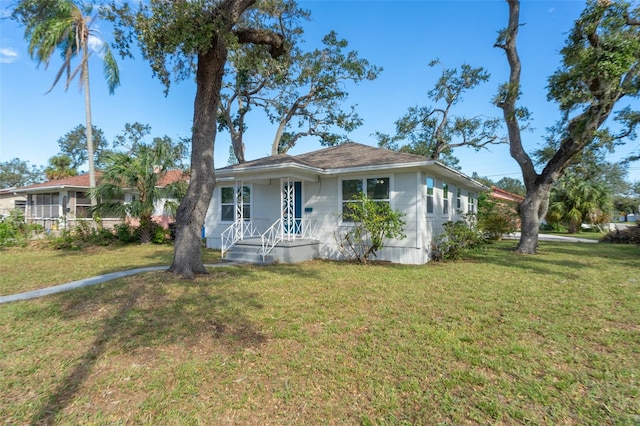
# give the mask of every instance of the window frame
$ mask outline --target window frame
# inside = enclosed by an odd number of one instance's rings
[[[74,191],[74,196],[75,200],[74,207],[74,214],[76,219],[92,219],[91,210],[91,199],[88,193],[84,191]],[[80,210],[83,214],[78,215]],[[78,202],[81,200],[85,200],[85,202]]]
[[[352,196],[364,193],[372,202],[384,202],[391,205],[392,181],[392,176],[390,175],[384,176],[370,177],[370,176],[355,178],[344,178],[340,179],[339,190],[341,220],[344,222],[353,222],[352,220],[344,218],[344,215],[347,210],[347,204],[353,202]],[[374,198],[369,195],[370,181],[374,180],[378,181],[381,180],[386,180],[386,185],[387,189],[386,194],[387,198]],[[345,198],[344,183],[347,182],[359,182],[360,191],[352,194],[349,198]],[[383,182],[378,182],[375,184],[379,184]]]
[[[237,185],[230,185],[220,186],[220,222],[227,223],[232,223],[239,219],[237,217],[238,195],[238,190],[242,191],[243,217],[244,220],[251,220],[252,200],[253,193],[251,184],[241,186]],[[227,202],[223,202],[223,193],[225,189],[231,189],[233,198],[233,203]],[[231,207],[233,214],[233,219],[230,220],[225,217],[225,213],[224,211],[225,207]],[[245,196],[247,196],[247,200],[245,200]]]
[[[477,194],[473,192],[469,191],[468,194],[468,207],[467,209],[468,213],[472,214],[477,212]]]
[[[436,178],[429,176],[425,176],[426,196],[426,203],[425,207],[426,215],[435,215],[435,194]],[[429,181],[431,181],[431,187],[429,187]]]
[[[448,183],[443,181],[442,184],[442,202],[443,200],[442,209],[442,213],[444,216],[448,216],[450,211],[449,200],[449,187]]]

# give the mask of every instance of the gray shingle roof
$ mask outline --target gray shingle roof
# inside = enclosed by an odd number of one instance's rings
[[[420,155],[411,154],[374,147],[353,142],[343,144],[293,156],[284,154],[267,157],[218,169],[219,177],[235,177],[254,172],[258,174],[266,172],[272,172],[277,174],[279,170],[286,174],[285,169],[304,169],[313,174],[327,174],[348,172],[349,169],[360,170],[380,166],[380,168],[403,168],[407,166],[426,167],[454,182],[470,184],[479,188],[484,188],[484,186],[458,171],[450,168],[443,164]]]
[[[396,164],[424,162],[429,160],[423,156],[416,155],[393,151],[386,149],[378,148],[352,142],[347,143],[296,156],[296,158],[315,167],[323,169],[337,169],[341,168]]]
[[[246,169],[256,167],[283,165],[301,165],[324,170],[356,167],[412,163],[423,163],[429,160],[422,156],[393,151],[369,146],[352,142],[294,156],[283,154],[263,158],[219,169],[227,171]]]

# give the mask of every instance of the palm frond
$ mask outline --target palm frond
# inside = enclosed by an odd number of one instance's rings
[[[111,50],[107,44],[104,44],[103,50],[104,54],[103,65],[103,70],[104,76],[107,82],[109,93],[113,94],[116,87],[120,85],[119,69]]]

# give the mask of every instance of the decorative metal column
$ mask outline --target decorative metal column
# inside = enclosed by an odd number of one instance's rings
[[[285,178],[281,178],[282,185],[281,200],[281,217],[283,226],[282,227],[283,232],[282,239],[290,240],[295,239],[295,186],[293,180],[292,182],[289,176]]]
[[[236,231],[239,235],[235,237],[239,239],[243,239],[244,233],[244,225],[243,194],[243,190],[244,186],[242,181],[239,182],[239,186],[236,180],[234,189],[235,193],[235,205],[236,223],[239,225]]]

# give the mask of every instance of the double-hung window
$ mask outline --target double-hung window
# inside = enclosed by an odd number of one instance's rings
[[[426,214],[434,214],[434,187],[435,183],[434,178],[430,177],[426,177],[426,189],[427,193],[426,204]]]
[[[370,199],[376,202],[390,203],[390,177],[379,177],[378,178],[352,179],[342,180],[342,210],[343,216],[349,213],[349,203],[353,202],[353,197],[363,193],[365,195]]]
[[[239,218],[236,217],[240,207],[242,208],[242,215],[244,219],[250,219],[251,215],[251,190],[249,186],[236,187],[232,186],[228,186],[224,187],[221,187],[221,220],[225,222],[233,222]]]
[[[447,183],[443,182],[442,188],[443,198],[443,215],[448,215],[449,213],[449,188]]]
[[[75,214],[77,219],[83,218],[87,219],[92,217],[91,212],[91,199],[89,194],[84,192],[75,192]]]
[[[459,187],[457,187],[456,190],[456,209],[458,212],[462,212],[462,189]]]
[[[468,213],[475,213],[476,211],[476,194],[471,192],[469,192],[468,197]]]

